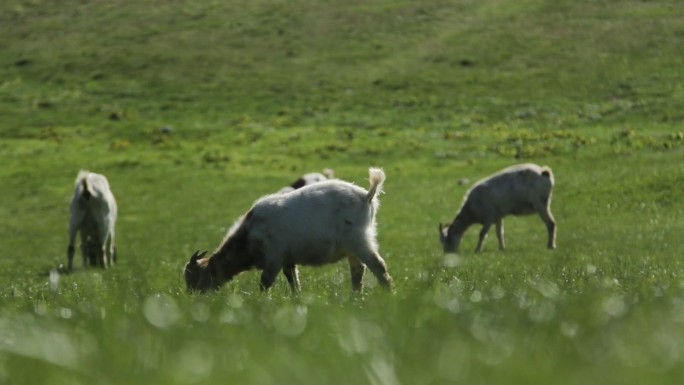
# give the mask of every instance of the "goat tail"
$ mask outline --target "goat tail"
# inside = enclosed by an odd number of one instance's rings
[[[382,186],[386,178],[384,171],[380,168],[369,168],[369,175],[370,187],[366,196],[368,203],[372,202],[376,195],[382,192]]]
[[[87,201],[91,196],[95,195],[93,189],[91,185],[88,177],[90,172],[86,170],[80,170],[77,179],[77,184],[81,184],[81,197]]]

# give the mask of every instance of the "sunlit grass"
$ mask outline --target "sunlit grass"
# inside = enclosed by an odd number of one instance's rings
[[[342,2],[121,2],[103,3],[32,1],[0,4],[0,216],[0,383],[22,384],[359,383],[378,385],[459,383],[672,384],[684,377],[684,295],[682,182],[684,178],[682,121],[681,48],[684,19],[677,1],[575,2],[514,1]],[[364,293],[352,294],[347,263],[301,269],[302,294],[294,297],[282,275],[268,294],[258,291],[259,272],[245,272],[214,294],[190,296],[185,289],[181,269],[193,251],[215,249],[232,223],[261,195],[276,191],[303,173],[333,167],[336,176],[366,187],[368,166],[382,166],[388,176],[377,221],[380,250],[396,283],[393,293],[385,293],[367,273]],[[546,251],[544,225],[538,217],[506,218],[507,251],[499,251],[493,233],[476,255],[477,227],[467,231],[459,254],[442,254],[436,224],[451,221],[471,183],[513,163],[530,161],[552,166],[556,180],[552,210],[558,222],[558,250]],[[120,263],[108,271],[78,269],[72,274],[59,274],[66,257],[68,205],[75,176],[81,167],[107,174],[120,207],[117,237]]]
[[[14,264],[6,267],[17,274],[2,291],[2,349],[6,379],[19,382],[56,380],[71,383],[87,383],[93,379],[113,383],[221,381],[276,382],[400,383],[529,381],[570,383],[600,377],[613,384],[638,378],[665,383],[680,374],[684,316],[684,280],[677,239],[682,230],[681,205],[655,202],[659,192],[646,190],[662,175],[681,175],[681,168],[674,164],[649,172],[649,163],[662,163],[663,157],[641,154],[631,160],[643,175],[615,178],[621,167],[610,160],[595,161],[593,173],[572,174],[561,159],[555,169],[558,185],[552,206],[559,223],[558,250],[546,251],[544,225],[537,217],[511,218],[507,221],[508,251],[497,251],[495,239],[488,239],[483,253],[473,254],[478,230],[466,232],[461,255],[442,255],[434,223],[451,219],[466,187],[450,178],[452,170],[438,170],[429,178],[405,164],[395,176],[388,168],[388,181],[378,216],[381,248],[397,284],[393,295],[381,291],[369,275],[363,295],[352,295],[346,264],[301,269],[303,293],[293,298],[282,276],[269,294],[258,292],[258,272],[246,272],[217,293],[203,296],[186,294],[180,269],[192,250],[215,248],[233,219],[252,202],[249,196],[227,205],[226,213],[217,213],[211,208],[222,203],[219,190],[180,183],[167,199],[158,193],[139,206],[126,195],[145,196],[134,178],[120,183],[120,207],[130,206],[120,223],[121,263],[110,271],[79,270],[70,275],[48,275],[48,270],[64,260],[62,253],[25,257],[29,273],[22,275]],[[229,191],[243,191],[278,183],[271,178],[261,182],[243,175],[233,179]],[[183,206],[173,203],[194,196],[200,190],[208,197]],[[173,184],[176,177],[162,179],[149,169],[144,179]],[[56,235],[50,238],[50,249],[63,249],[64,238]],[[21,235],[14,241],[21,250],[30,249]],[[600,186],[587,184],[597,176],[606,183]],[[451,181],[435,187],[433,178]],[[43,232],[62,225],[52,221]],[[630,194],[616,194],[631,184]],[[193,180],[188,173],[176,178]]]

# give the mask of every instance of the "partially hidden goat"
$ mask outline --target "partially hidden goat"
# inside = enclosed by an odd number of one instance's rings
[[[452,223],[448,225],[439,225],[440,240],[445,252],[457,252],[463,235],[470,226],[476,223],[482,224],[476,251],[481,251],[483,242],[491,225],[495,224],[500,249],[505,249],[503,218],[508,215],[527,215],[537,213],[546,224],[548,235],[547,247],[553,250],[556,246],[556,223],[550,210],[550,206],[554,179],[551,169],[546,166],[540,166],[528,163],[511,166],[500,171],[489,177],[479,181],[470,189],[466,195],[463,203]]]
[[[323,173],[319,173],[315,172],[302,175],[301,177],[291,184],[291,188],[298,189],[307,185],[325,180],[334,178],[334,171],[329,168],[325,168]]]
[[[282,188],[277,192],[281,194],[290,192],[311,184],[323,181],[334,178],[334,172],[331,168],[327,168],[321,173],[315,172],[304,174],[290,185]]]
[[[261,290],[268,290],[272,285],[278,273],[282,270],[293,292],[300,292],[297,264],[318,266],[336,262],[346,257],[350,267],[352,288],[359,291],[362,287],[362,278],[367,265],[382,286],[389,288],[393,284],[385,263],[378,252],[375,216],[379,206],[378,196],[386,176],[381,169],[369,168],[370,186],[368,191],[351,183],[334,179],[311,184],[286,194],[275,194],[262,197],[234,224],[221,244],[209,257],[203,258],[206,252],[195,252],[185,266],[184,275],[188,290],[201,292],[211,289],[217,289],[239,273],[254,268],[262,270],[260,284]]]
[[[67,255],[68,259],[68,270],[71,271],[73,266],[74,246],[76,234],[80,232],[81,248],[84,267],[91,265],[105,268],[114,264],[116,260],[115,233],[115,224],[117,216],[117,204],[106,177],[102,175],[82,170],[78,174],[75,184],[74,193],[70,205],[69,242]]]

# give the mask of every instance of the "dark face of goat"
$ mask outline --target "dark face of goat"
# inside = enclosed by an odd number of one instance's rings
[[[438,228],[440,237],[440,241],[442,245],[444,253],[450,253],[457,252],[460,241],[460,236],[452,236],[451,239],[448,235],[449,225],[443,225],[440,223]]]
[[[210,289],[216,289],[219,285],[213,277],[212,274],[212,268],[210,265],[210,260],[201,258],[208,252],[205,251],[201,253],[197,250],[191,257],[189,261],[185,266],[184,272],[184,276],[188,290],[192,292],[193,291],[205,292]]]

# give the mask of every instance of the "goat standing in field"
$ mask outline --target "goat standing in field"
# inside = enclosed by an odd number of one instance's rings
[[[76,180],[74,192],[70,206],[69,240],[68,253],[68,271],[72,270],[76,232],[80,233],[82,255],[84,268],[88,265],[106,267],[113,265],[116,260],[115,235],[114,229],[117,216],[117,204],[106,177],[102,175],[81,170]]]
[[[263,291],[271,287],[278,273],[282,270],[293,292],[299,292],[300,288],[297,265],[322,265],[336,262],[346,256],[350,266],[352,288],[359,291],[362,287],[362,278],[367,265],[381,285],[390,288],[392,281],[385,263],[378,253],[375,217],[379,204],[377,197],[381,190],[386,174],[380,169],[371,168],[369,172],[370,178],[370,187],[368,191],[351,183],[338,180],[328,180],[303,187],[287,194],[275,194],[262,197],[233,226],[222,243],[210,257],[202,258],[206,252],[195,252],[185,266],[184,275],[188,289],[202,291],[217,289],[239,273],[255,267],[262,270],[260,286]]]
[[[534,164],[519,164],[504,169],[493,175],[478,182],[469,190],[459,211],[450,225],[439,225],[440,239],[445,252],[457,252],[463,235],[470,226],[476,223],[482,224],[476,251],[481,251],[483,242],[491,225],[495,224],[500,249],[505,249],[503,218],[508,215],[527,215],[537,213],[545,223],[548,231],[548,241],[547,246],[550,250],[555,248],[556,224],[550,209],[551,198],[554,181],[552,170],[548,166],[541,167]]]

